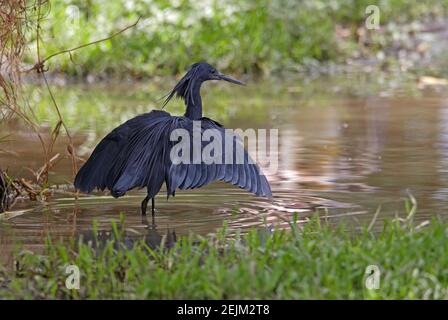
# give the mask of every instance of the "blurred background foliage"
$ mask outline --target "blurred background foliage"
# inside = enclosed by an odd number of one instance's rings
[[[358,53],[360,48],[359,28],[364,26],[367,6],[372,4],[372,0],[318,0],[314,1],[284,0],[253,0],[249,1],[233,0],[224,1],[216,0],[191,1],[179,0],[65,0],[52,2],[42,26],[44,55],[102,38],[142,17],[138,26],[108,41],[74,52],[72,56],[62,55],[56,57],[49,62],[50,70],[73,76],[83,77],[92,74],[103,76],[130,77],[135,78],[158,75],[175,74],[183,71],[194,61],[205,60],[225,71],[255,74],[268,74],[282,70],[296,70],[301,67],[322,62],[344,63],[346,59]],[[430,21],[437,17],[446,16],[448,11],[448,0],[380,0],[375,3],[380,9],[381,25],[410,23],[414,21]],[[35,40],[31,35],[27,63],[35,64]],[[380,50],[385,41],[377,41],[368,48],[374,52]],[[344,37],[337,36],[340,29],[345,30]],[[370,30],[376,37],[383,34]]]

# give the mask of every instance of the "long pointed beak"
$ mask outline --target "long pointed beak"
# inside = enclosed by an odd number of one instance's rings
[[[220,80],[225,80],[225,81],[240,85],[244,85],[246,84],[241,81],[231,77],[223,74],[219,74],[219,76],[218,76]]]

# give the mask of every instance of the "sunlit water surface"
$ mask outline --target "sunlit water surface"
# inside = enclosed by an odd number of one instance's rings
[[[231,233],[262,225],[286,227],[295,212],[299,221],[304,221],[316,212],[337,223],[342,218],[358,224],[369,223],[380,205],[381,210],[376,219],[378,228],[385,217],[405,216],[405,201],[411,193],[418,202],[417,222],[436,216],[445,218],[448,199],[448,96],[446,88],[420,88],[408,79],[391,79],[351,75],[338,78],[254,83],[245,88],[220,84],[208,84],[203,88],[205,114],[230,128],[279,129],[278,170],[268,175],[274,194],[273,201],[257,197],[226,183],[215,183],[197,190],[182,191],[167,201],[163,189],[156,201],[157,209],[155,227],[162,234],[168,229],[180,234],[196,233],[203,234],[213,233],[225,223]],[[26,243],[28,247],[41,246],[48,231],[52,236],[74,237],[92,228],[92,221],[96,220],[101,228],[108,228],[113,220],[119,220],[120,213],[125,213],[127,227],[135,233],[144,233],[150,222],[142,221],[139,211],[140,202],[145,195],[144,190],[130,192],[124,197],[116,199],[100,192],[74,199],[69,185],[72,181],[71,162],[67,159],[59,162],[50,175],[50,182],[62,186],[49,202],[42,203],[25,199],[19,201],[10,211],[3,215],[0,231],[2,241]],[[101,85],[56,87],[56,95],[72,129],[79,156],[86,158],[99,140],[116,125],[135,115],[161,106],[156,100],[168,89],[141,83],[137,85]],[[3,122],[0,131],[0,136],[13,132],[1,145],[0,166],[12,175],[33,178],[27,167],[36,170],[43,162],[41,150],[36,136],[24,126],[14,122]],[[54,122],[54,115],[45,113],[48,98],[37,87],[30,95],[38,107],[38,117]],[[55,153],[65,154],[66,142],[64,136],[55,147]],[[176,103],[166,109],[174,114],[181,114],[182,104]]]

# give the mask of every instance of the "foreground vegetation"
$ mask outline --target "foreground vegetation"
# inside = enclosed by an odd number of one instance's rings
[[[0,276],[0,298],[48,298],[79,299],[132,298],[155,299],[162,298],[197,299],[212,298],[233,299],[394,299],[448,299],[448,271],[448,225],[435,219],[427,226],[420,228],[394,221],[386,221],[381,231],[373,233],[366,228],[360,231],[348,232],[342,226],[335,228],[315,219],[300,228],[293,224],[291,230],[254,230],[243,236],[227,237],[224,227],[215,237],[204,238],[197,236],[182,237],[175,243],[165,240],[156,248],[143,241],[138,241],[132,245],[127,241],[108,240],[101,245],[75,244],[69,245],[48,243],[42,255],[25,252],[19,254],[14,270],[4,269]],[[69,290],[65,286],[67,276],[65,266],[74,264],[79,267],[81,273],[80,290]],[[377,265],[381,272],[379,290],[365,289],[366,269],[368,265]],[[114,228],[115,239],[123,238],[118,228]]]

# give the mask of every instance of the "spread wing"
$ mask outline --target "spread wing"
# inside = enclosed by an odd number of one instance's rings
[[[194,164],[194,155],[190,155],[190,163],[172,163],[168,172],[167,189],[169,195],[174,195],[176,189],[188,189],[199,188],[212,182],[218,180],[230,183],[257,195],[271,198],[272,195],[269,183],[254,160],[249,156],[242,143],[238,137],[228,132],[218,123],[206,118],[201,118],[201,133],[206,136],[205,132],[210,129],[212,130],[210,141],[201,142],[201,154],[206,156],[208,154],[204,150],[208,144],[216,140],[215,146],[221,144],[220,151],[210,152],[211,158],[216,159],[220,158],[222,160],[213,162],[208,159],[205,162],[203,156],[201,163]],[[193,137],[192,129],[188,126],[190,133],[190,137]],[[227,154],[229,150],[233,150],[232,155]],[[225,147],[230,145],[230,149]],[[239,149],[242,153],[237,153]]]
[[[155,110],[131,119],[113,130],[99,143],[88,160],[79,171],[75,179],[75,188],[88,193],[97,188],[101,190],[109,189],[114,197],[123,196],[127,191],[137,187],[147,187],[151,194],[157,194],[165,180],[166,163],[166,152],[169,148],[169,132],[174,128],[181,126],[182,117],[173,117],[167,112]]]
[[[202,160],[194,162],[193,143],[189,143],[190,153],[190,161],[186,163],[173,162],[171,152],[176,146],[176,141],[172,138],[173,130],[182,129],[191,142],[195,139],[195,122],[185,117],[175,117],[164,111],[152,111],[129,120],[112,131],[99,143],[88,160],[79,171],[75,179],[75,187],[83,192],[90,192],[96,188],[101,190],[109,189],[114,197],[123,196],[130,189],[147,187],[150,198],[156,195],[165,181],[167,187],[168,195],[174,195],[176,189],[187,189],[198,188],[217,180],[225,181],[251,192],[259,196],[271,197],[272,193],[268,182],[258,166],[249,156],[235,135],[226,136],[225,128],[216,122],[206,118],[201,119],[199,127],[200,135],[211,129],[214,134],[214,139],[218,140],[222,147],[221,151],[212,150],[211,155],[219,155],[223,161],[211,162]],[[233,146],[234,151],[240,146],[241,153],[233,152],[229,162],[225,161],[229,154],[226,149],[226,142]],[[200,138],[199,154],[203,154],[209,143]]]

